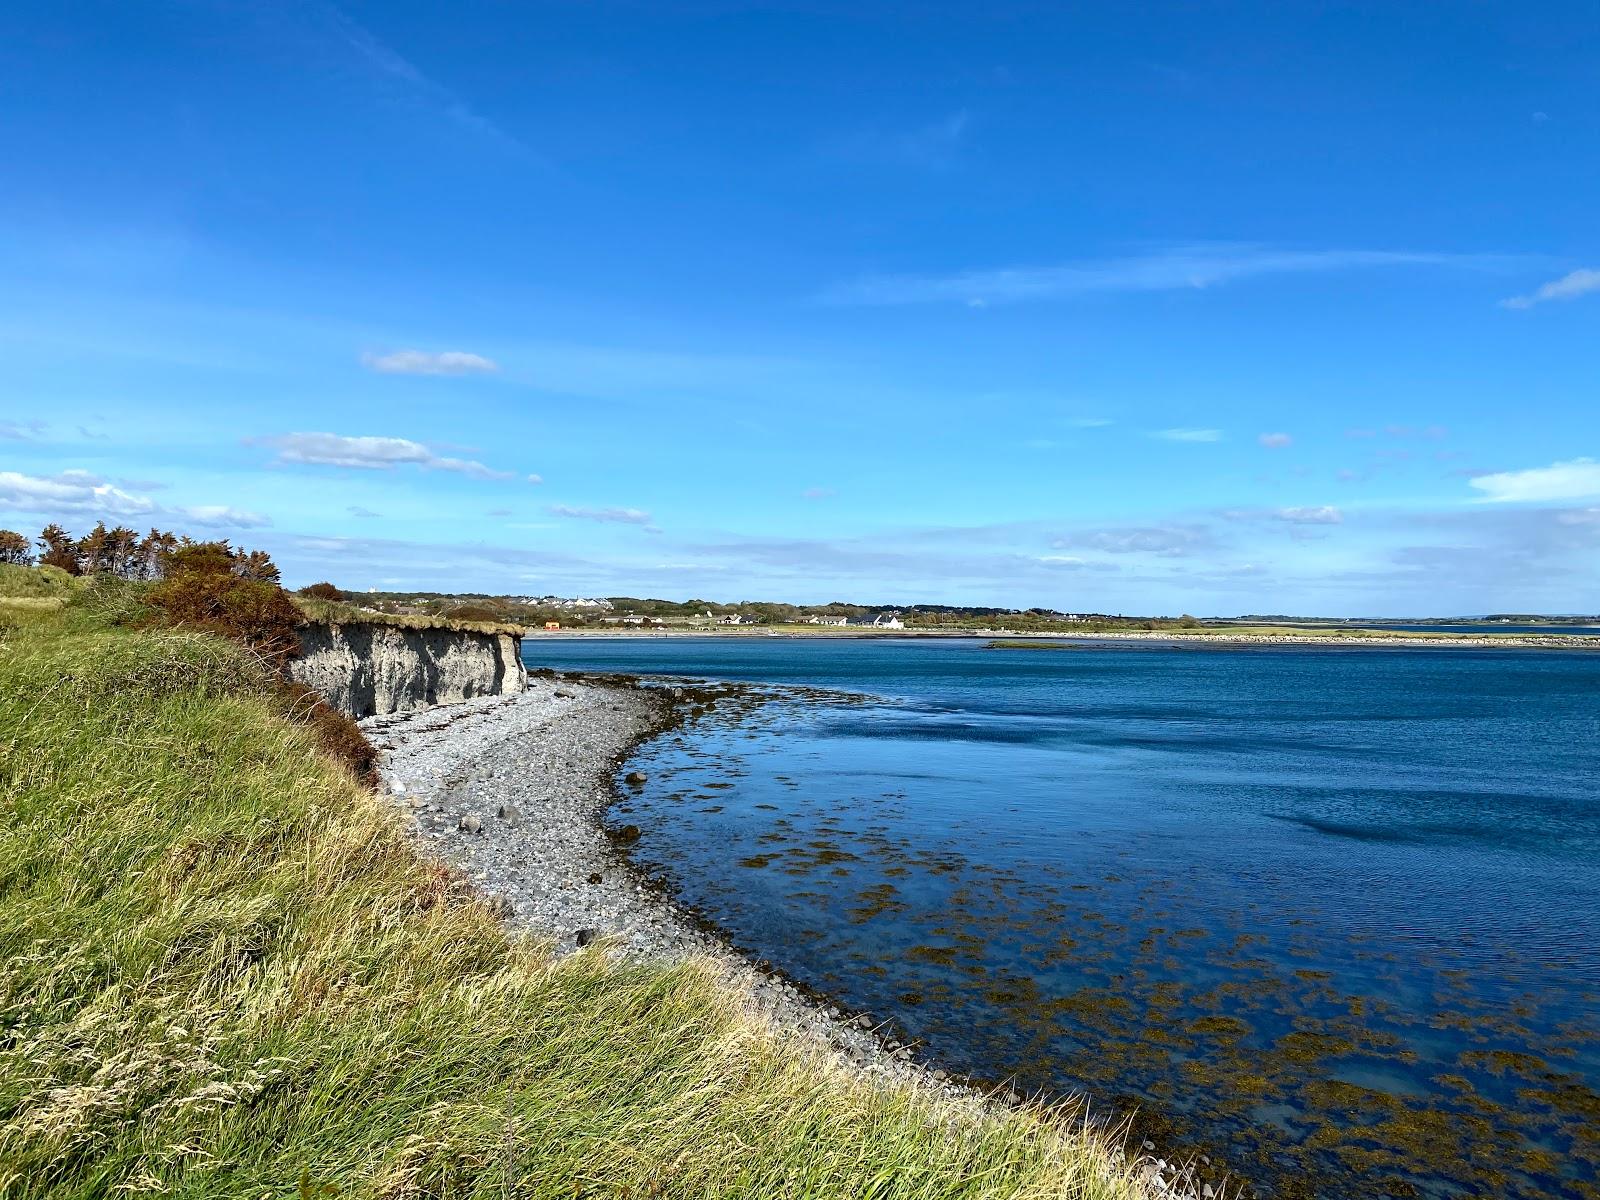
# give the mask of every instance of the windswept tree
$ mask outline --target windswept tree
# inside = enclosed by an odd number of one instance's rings
[[[40,552],[38,559],[39,565],[56,567],[73,575],[81,574],[78,550],[78,544],[66,530],[58,524],[52,522],[42,530],[36,544]]]
[[[94,529],[77,543],[80,571],[86,575],[110,574],[122,578],[137,578],[139,537],[133,529],[121,526],[108,528],[103,521],[97,523]]]
[[[280,580],[280,572],[267,553],[262,551],[251,551],[247,553],[242,550],[234,551],[235,571],[241,578],[254,581],[278,584]]]
[[[144,580],[157,580],[164,577],[167,563],[173,553],[179,547],[179,540],[171,533],[152,528],[139,543],[136,551],[135,573],[132,577]]]
[[[22,534],[9,530],[0,529],[0,563],[23,566],[31,566],[34,560],[33,544]]]

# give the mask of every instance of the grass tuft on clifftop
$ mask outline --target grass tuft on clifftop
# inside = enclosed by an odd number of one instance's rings
[[[329,625],[364,623],[419,630],[437,629],[522,636],[527,628],[518,624],[489,620],[457,619],[446,616],[388,613],[360,606],[352,602],[298,594],[292,598],[303,620],[312,624]]]
[[[415,855],[384,805],[328,756],[247,652],[206,633],[113,627],[73,598],[60,608],[0,607],[0,1197],[292,1197],[330,1187],[354,1197],[1072,1197],[1131,1200],[1138,1190],[1093,1141],[1034,1112],[984,1116],[976,1107],[878,1087],[778,1043],[695,963],[668,969],[623,968],[595,950],[557,961],[538,946],[509,937],[459,880]]]

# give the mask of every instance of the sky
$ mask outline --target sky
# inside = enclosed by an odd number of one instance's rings
[[[292,586],[326,578],[351,589],[1008,605],[1117,613],[1395,615],[1600,611],[1600,17],[1592,3],[851,3],[219,0],[23,0],[0,11],[0,526],[31,533],[52,519],[81,532],[101,518],[268,549]]]

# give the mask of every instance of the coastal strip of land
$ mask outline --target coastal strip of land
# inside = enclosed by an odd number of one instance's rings
[[[1137,1200],[1166,1193],[1157,1164],[1124,1158],[1073,1114],[998,1104],[909,1078],[910,1067],[863,1071],[835,1032],[783,1031],[692,942],[677,959],[612,950],[666,932],[623,920],[636,911],[622,886],[586,920],[617,922],[579,952],[535,930],[534,916],[566,920],[522,888],[527,937],[512,929],[482,849],[454,868],[426,820],[397,819],[393,783],[383,801],[334,748],[357,749],[243,645],[192,630],[151,627],[84,593],[55,606],[0,605],[0,1010],[8,1014],[0,1061],[0,1194],[96,1196],[124,1192],[253,1196],[576,1197],[896,1196],[900,1200],[985,1200],[989,1197]],[[531,696],[429,709],[412,729],[438,753],[408,758],[421,792],[469,801],[506,825],[490,789],[516,785],[522,831],[561,829],[556,799],[570,798],[573,814],[597,812],[611,761],[656,721],[649,699],[541,682]],[[534,877],[560,865],[554,849],[526,842],[518,869]],[[403,733],[398,726],[373,731],[393,754]],[[544,772],[546,792],[520,786]]]
[[[1081,644],[1130,642],[1163,645],[1266,645],[1384,648],[1543,649],[1600,650],[1600,635],[1541,633],[1466,633],[1330,627],[1260,627],[1220,626],[1195,629],[1076,631],[1070,629],[1038,632],[1000,629],[911,629],[888,631],[868,628],[816,629],[799,625],[731,629],[656,629],[623,631],[615,629],[528,630],[527,636],[534,642],[593,639],[706,638],[775,638],[837,640],[984,640],[1020,646],[1067,642]]]

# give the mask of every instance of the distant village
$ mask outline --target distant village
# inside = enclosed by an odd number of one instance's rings
[[[570,630],[715,630],[723,628],[772,627],[893,631],[948,628],[1024,629],[1124,623],[1121,616],[1037,608],[1022,610],[987,607],[964,608],[946,605],[873,606],[839,602],[821,605],[796,605],[779,602],[750,601],[729,604],[704,600],[676,601],[627,597],[370,592],[360,597],[363,604],[386,612],[517,623],[551,632]]]

